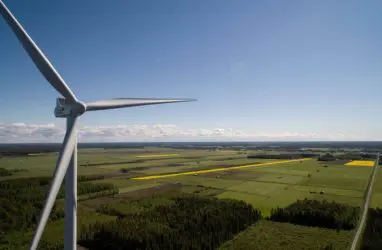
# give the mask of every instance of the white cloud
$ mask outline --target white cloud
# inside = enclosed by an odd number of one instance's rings
[[[33,141],[43,141],[56,140],[63,137],[64,133],[64,129],[59,127],[54,124],[36,124],[14,123],[0,123],[0,138],[1,142],[20,142],[32,140]]]
[[[233,140],[238,141],[283,141],[288,140],[292,141],[317,140],[357,140],[368,139],[353,135],[345,135],[341,133],[336,133],[324,135],[313,132],[309,133],[288,132],[272,133],[259,132],[253,133],[242,131],[238,131],[231,128],[185,128],[172,124],[157,124],[153,125],[127,125],[105,126],[80,126],[78,130],[79,141],[84,142],[101,142],[106,141],[110,142],[133,141],[205,141],[212,140],[229,141]],[[53,124],[36,124],[14,123],[0,123],[0,142],[58,142],[62,141],[65,131],[64,127]]]

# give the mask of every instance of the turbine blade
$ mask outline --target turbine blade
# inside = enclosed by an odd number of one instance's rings
[[[37,249],[38,244],[40,240],[44,229],[48,220],[51,211],[64,178],[76,144],[76,136],[77,136],[75,128],[77,121],[77,117],[70,117],[67,119],[73,119],[73,122],[71,123],[71,127],[68,127],[64,139],[62,148],[58,159],[56,169],[54,175],[47,198],[46,198],[44,206],[32,243],[30,249],[33,250]]]
[[[152,105],[169,103],[184,102],[197,101],[194,99],[162,99],[148,98],[150,99],[142,98],[115,98],[117,99],[104,100],[88,103],[86,105],[86,111],[104,110],[109,109],[114,109],[128,107],[140,106],[147,105]]]
[[[2,1],[0,0],[0,12],[3,17],[8,24],[10,26],[20,42],[39,70],[50,84],[61,94],[66,98],[72,101],[76,102],[77,100],[75,96],[56,70],[46,57],[23,28],[22,26]]]

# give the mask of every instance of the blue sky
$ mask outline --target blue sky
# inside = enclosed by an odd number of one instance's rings
[[[99,126],[114,132],[96,140],[114,140],[119,135],[116,131],[122,127],[130,129],[123,139],[128,141],[133,126],[147,129],[157,126],[177,128],[178,134],[165,133],[168,140],[190,140],[185,134],[192,130],[192,140],[200,140],[206,130],[210,136],[226,139],[231,137],[250,140],[304,140],[308,139],[339,140],[365,139],[370,140],[382,140],[382,118],[380,114],[382,86],[382,26],[382,1],[328,1],[264,1],[242,0],[178,1],[174,0],[152,1],[49,1],[45,0],[27,1],[4,1],[80,99],[86,101],[118,97],[184,97],[197,98],[199,102],[174,104],[109,111],[88,113],[81,118],[81,126],[98,133]],[[0,141],[23,141],[34,140],[41,129],[52,128],[61,132],[55,137],[40,136],[38,140],[55,140],[60,138],[64,121],[52,116],[57,94],[37,70],[5,22],[0,20],[0,80],[1,84]],[[151,132],[145,137],[139,137],[135,140],[147,140]]]

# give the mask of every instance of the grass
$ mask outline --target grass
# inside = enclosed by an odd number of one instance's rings
[[[165,166],[161,167],[151,168],[139,171],[136,172],[139,173],[146,175],[158,175],[166,173],[174,173],[186,171],[190,171],[190,169],[196,168],[199,166],[195,165],[190,165],[186,166],[180,166],[172,167],[174,166],[167,167]]]
[[[231,250],[250,249],[257,250],[270,249],[274,250],[315,249],[323,249],[330,245],[337,250],[349,248],[349,239],[351,239],[352,231],[344,231],[336,232],[336,230],[300,226],[287,223],[282,223],[267,221],[259,221],[259,222],[240,233],[231,240],[227,242],[220,247],[220,250]]]
[[[357,206],[361,204],[363,194],[370,171],[371,170],[361,167],[354,167],[350,169],[345,166],[337,166],[323,167],[316,161],[308,161],[300,163],[273,165],[266,168],[258,168],[248,169],[241,174],[234,174],[222,177],[223,180],[227,178],[231,180],[239,179],[247,181],[224,189],[227,191],[218,194],[218,198],[234,198],[243,200],[260,209],[264,216],[268,216],[272,208],[286,206],[299,199],[309,198],[321,200],[337,201]],[[382,195],[380,197],[382,202]]]
[[[119,193],[123,193],[135,191],[149,188],[152,188],[160,185],[160,183],[144,183],[146,184],[136,185],[129,187],[119,188]]]
[[[374,208],[378,207],[382,207],[382,171],[380,165],[377,170],[376,181],[375,179],[374,186],[371,200],[370,207]]]
[[[221,189],[225,189],[231,186],[237,185],[244,182],[241,180],[229,180],[213,178],[206,177],[200,176],[175,176],[161,180],[160,178],[160,182],[167,183],[180,183],[184,185],[202,186],[213,187],[211,188]]]
[[[131,179],[123,178],[108,178],[106,179],[99,180],[95,181],[91,181],[94,183],[111,183],[115,185],[119,188],[124,188],[129,187],[140,186],[149,184],[153,183],[153,181],[144,183]]]
[[[276,174],[270,173],[272,174],[266,174],[257,178],[256,181],[263,182],[272,182],[277,183],[292,184],[296,184],[301,182],[307,177],[305,176],[287,175],[278,174],[274,173]]]
[[[81,227],[87,225],[97,222],[101,222],[108,221],[116,219],[116,217],[108,215],[98,213],[84,206],[79,206],[77,210],[78,216],[78,222],[77,229],[79,235],[81,232]],[[46,228],[42,237],[42,239],[46,240],[47,242],[54,243],[63,238],[64,232],[64,220],[62,219],[51,223],[49,223]]]
[[[339,188],[355,190],[364,190],[366,186],[367,182],[367,179],[353,179],[341,176],[335,176],[333,177],[329,175],[324,177],[322,176],[313,176],[305,181],[303,184],[309,186],[326,187]]]
[[[225,199],[234,199],[246,201],[248,203],[259,209],[263,214],[266,209],[262,204],[265,204],[267,199],[267,197],[255,194],[251,194],[249,195],[245,193],[232,191],[225,191],[227,192],[223,192],[217,195],[218,198]]]
[[[228,191],[233,191],[251,194],[255,194],[267,197],[270,197],[273,193],[278,192],[284,189],[287,185],[285,184],[272,183],[271,185],[268,183],[253,181],[249,181],[233,186],[227,188]]]
[[[174,157],[176,158],[160,159],[153,160],[151,159],[138,159],[143,162],[136,163],[132,161],[134,161],[134,159],[130,159],[128,160],[132,162],[120,163],[119,163],[107,165],[102,165],[91,167],[88,168],[96,168],[111,169],[118,170],[121,168],[128,168],[149,167],[154,167],[156,168],[161,167],[165,167],[169,164],[182,163],[191,161],[190,160],[190,159],[179,157]],[[109,162],[112,163],[114,162]]]

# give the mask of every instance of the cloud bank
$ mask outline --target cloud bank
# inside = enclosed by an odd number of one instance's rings
[[[80,142],[127,142],[150,141],[299,141],[322,140],[361,140],[366,138],[351,135],[345,135],[340,133],[332,134],[318,134],[314,132],[308,133],[289,132],[275,133],[237,131],[231,128],[186,128],[171,124],[157,124],[153,125],[128,125],[106,126],[80,126],[78,129],[78,137]],[[62,141],[65,131],[65,127],[54,124],[36,124],[14,123],[0,123],[0,143],[7,143],[32,142],[58,142]]]

